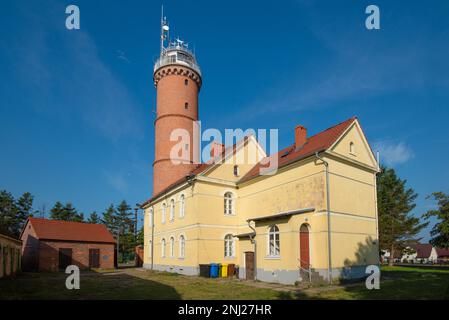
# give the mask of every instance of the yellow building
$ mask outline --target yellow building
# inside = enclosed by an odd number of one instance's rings
[[[296,143],[272,156],[277,158],[279,167],[276,173],[271,175],[261,175],[260,164],[252,165],[239,164],[236,168],[233,161],[242,154],[245,159],[247,152],[258,152],[261,158],[265,155],[253,135],[238,144],[226,159],[217,163],[199,165],[193,170],[191,175],[167,187],[141,206],[145,209],[144,228],[145,239],[144,250],[144,267],[192,275],[199,274],[199,264],[220,263],[233,263],[239,266],[239,277],[271,282],[290,283],[309,279],[309,273],[313,280],[335,278],[353,278],[364,277],[366,265],[378,264],[378,242],[376,196],[376,176],[378,166],[357,119],[352,118],[314,136],[302,138],[297,131]]]
[[[198,116],[198,94],[202,83],[201,72],[193,54],[181,43],[164,46],[169,26],[162,20],[161,55],[154,68],[154,82],[157,89],[157,112],[155,122],[155,160],[153,166],[153,197],[141,205],[144,210],[144,267],[197,276],[200,264],[221,263],[238,265],[240,278],[291,284],[299,281],[359,278],[364,276],[366,265],[379,264],[376,195],[376,176],[378,165],[357,119],[352,118],[308,138],[306,128],[296,126],[292,145],[269,157],[252,134],[226,150],[216,147],[212,162],[196,165],[191,160],[174,164],[172,152],[174,145],[171,134],[179,128],[191,134]],[[182,147],[190,154],[194,153],[191,138]],[[277,163],[275,171],[266,170],[267,164]],[[254,154],[256,162],[249,161]]]
[[[20,272],[21,266],[21,251],[22,243],[21,241],[3,234],[0,234],[0,278],[13,275],[18,272]]]

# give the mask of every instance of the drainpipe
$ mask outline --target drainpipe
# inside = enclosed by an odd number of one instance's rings
[[[151,270],[155,269],[154,268],[154,215],[155,217],[154,207],[152,207],[151,210],[151,224],[152,228],[151,239],[152,237],[151,244]]]
[[[316,152],[315,155],[317,159],[322,161],[325,167],[326,173],[326,189],[327,211],[328,233],[328,275],[329,283],[332,284],[332,257],[331,236],[331,224],[330,203],[330,196],[329,175],[329,163],[319,156],[318,152]]]
[[[253,220],[247,220],[247,221],[249,228],[253,230],[254,234],[254,236],[250,236],[250,240],[254,245],[254,280],[257,280],[257,244],[255,238],[256,234],[256,230],[255,229],[251,224],[251,221]]]

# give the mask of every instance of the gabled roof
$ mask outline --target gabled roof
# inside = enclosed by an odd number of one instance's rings
[[[294,162],[312,155],[316,152],[320,152],[326,150],[331,147],[350,125],[358,118],[353,117],[345,121],[323,131],[313,136],[309,137],[304,145],[297,149],[294,144],[284,149],[273,155],[266,157],[258,163],[244,176],[237,182],[240,183],[245,182],[254,178],[260,175],[260,170],[263,170],[263,163],[270,163],[266,161],[274,157],[278,157],[278,168],[280,168]],[[170,185],[140,205],[142,208],[165,193],[171,190],[185,182],[189,179],[204,172],[216,164],[215,158],[214,160],[196,166],[189,174]],[[236,147],[236,143],[233,146],[226,149],[219,158],[222,158],[229,153],[231,148],[235,153]]]
[[[449,248],[436,248],[436,253],[437,251],[438,258],[445,257],[449,257]]]
[[[269,164],[273,159],[277,158],[278,164],[278,169],[299,160],[306,158],[318,152],[322,152],[332,146],[348,127],[358,118],[354,117],[349,119],[308,138],[303,146],[296,148],[295,144],[281,150],[275,154],[267,157],[257,164],[243,177],[239,181],[239,183],[245,182],[258,176],[259,176],[264,167],[263,163]]]
[[[115,243],[115,240],[104,224],[94,224],[78,222],[64,221],[30,217],[25,227],[26,228],[30,223],[34,230],[38,239],[48,240],[71,241],[109,243]]]
[[[413,244],[409,246],[414,250],[415,250],[417,255],[416,258],[420,259],[424,259],[429,258],[432,250],[432,245],[430,244]]]

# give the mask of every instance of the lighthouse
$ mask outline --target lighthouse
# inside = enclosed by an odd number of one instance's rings
[[[154,123],[155,137],[155,156],[153,164],[153,195],[157,194],[174,183],[186,177],[195,167],[195,147],[194,143],[196,122],[198,118],[198,96],[201,86],[202,78],[200,69],[193,52],[188,48],[188,44],[180,39],[170,40],[169,33],[169,26],[162,14],[161,21],[160,55],[154,66],[153,79],[157,94],[157,103],[156,118]],[[186,133],[188,138],[183,140],[175,138],[180,131]]]

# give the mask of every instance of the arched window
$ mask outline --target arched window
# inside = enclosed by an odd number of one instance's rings
[[[161,241],[161,257],[164,258],[165,258],[166,254],[166,240],[163,238]]]
[[[181,218],[185,216],[185,197],[186,196],[182,195],[180,197],[180,210],[179,215]]]
[[[170,221],[173,221],[174,220],[175,212],[175,203],[174,199],[171,199],[170,204]]]
[[[349,146],[349,150],[350,154],[355,154],[355,144],[352,142],[350,142]]]
[[[174,257],[174,250],[175,240],[172,236],[170,239],[170,257]]]
[[[161,222],[164,223],[166,222],[166,205],[164,202],[162,205],[162,213]]]
[[[233,207],[234,205],[233,200],[233,196],[231,192],[226,192],[224,196],[224,214],[227,215],[231,215],[234,213],[234,209]]]
[[[179,256],[180,258],[184,258],[185,256],[185,238],[182,234],[179,238]]]
[[[268,235],[268,255],[271,256],[280,256],[280,239],[279,228],[275,225],[274,225],[270,227]]]
[[[153,209],[154,208],[150,208],[148,217],[149,219],[149,226],[152,227],[153,227],[154,222]]]
[[[234,257],[234,240],[232,234],[227,234],[224,239],[224,256],[227,257]]]

